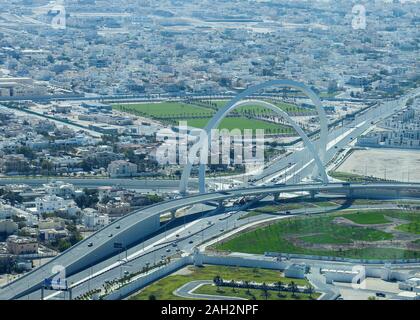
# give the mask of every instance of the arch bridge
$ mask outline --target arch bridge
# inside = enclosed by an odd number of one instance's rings
[[[314,179],[321,177],[324,183],[328,183],[328,177],[325,171],[324,161],[326,152],[328,133],[328,125],[325,111],[320,100],[313,90],[304,84],[290,80],[273,80],[253,86],[240,93],[216,113],[206,126],[204,130],[209,140],[208,145],[210,146],[211,130],[216,129],[224,118],[233,110],[241,106],[248,105],[257,105],[262,106],[271,110],[278,114],[287,120],[298,133],[313,156],[318,170],[313,175]],[[292,120],[290,116],[276,105],[260,100],[246,100],[246,98],[255,94],[262,90],[271,87],[276,87],[291,88],[299,91],[306,95],[313,103],[317,111],[320,121],[320,139],[318,150],[301,128]],[[181,178],[179,190],[181,194],[187,193],[188,185],[188,181],[190,177],[193,164],[188,161],[184,168]],[[205,164],[199,164],[199,189],[200,193],[206,192],[205,179]]]

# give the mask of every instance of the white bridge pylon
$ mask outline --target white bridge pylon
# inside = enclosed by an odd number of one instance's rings
[[[307,86],[298,82],[290,80],[272,80],[249,88],[239,94],[218,111],[208,123],[204,129],[209,139],[208,144],[210,147],[211,142],[210,138],[212,129],[216,129],[229,112],[241,106],[250,105],[258,105],[270,109],[288,121],[300,136],[314,159],[318,171],[313,176],[317,178],[321,177],[324,183],[328,183],[328,177],[325,170],[324,160],[326,152],[328,133],[328,127],[326,114],[321,102],[317,95]],[[317,111],[320,121],[320,140],[317,149],[305,133],[287,113],[275,105],[261,100],[247,100],[246,98],[268,87],[287,87],[298,90],[305,94],[313,103]],[[187,161],[183,171],[180,183],[180,193],[187,194],[188,182],[193,164]],[[205,164],[199,164],[199,189],[200,193],[206,193],[205,178]]]

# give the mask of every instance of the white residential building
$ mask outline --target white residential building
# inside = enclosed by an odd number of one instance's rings
[[[105,226],[110,223],[109,222],[109,216],[105,214],[100,214],[97,210],[89,208],[87,208],[83,210],[83,216],[82,218],[83,224],[86,228],[90,229],[99,228]]]
[[[135,176],[137,173],[137,165],[134,164],[124,160],[117,160],[112,162],[111,162],[108,167],[108,173],[111,178],[130,177]]]
[[[80,210],[75,203],[74,200],[66,199],[53,195],[48,195],[41,198],[35,198],[36,211],[38,214],[47,213],[52,213],[58,211],[63,211],[71,215],[74,215]]]
[[[47,194],[61,197],[68,198],[74,195],[75,193],[75,189],[73,185],[62,181],[55,181],[48,184],[44,184],[44,187],[47,193]]]

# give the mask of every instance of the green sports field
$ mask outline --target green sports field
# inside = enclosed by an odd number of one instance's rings
[[[266,134],[283,133],[290,133],[294,130],[288,127],[275,124],[259,120],[255,120],[242,117],[230,117],[222,120],[221,124],[219,125],[219,129],[229,129],[227,130],[240,129],[240,130],[247,129],[255,130],[258,129],[263,129]],[[187,120],[188,126],[199,128],[204,128],[210,120],[210,118],[206,118],[202,119],[191,119]]]
[[[136,115],[155,118],[166,118],[170,119],[172,117],[184,117],[186,118],[195,116],[204,117],[211,117],[214,112],[210,109],[199,106],[175,102],[161,102],[159,103],[150,103],[128,104],[119,104],[113,105],[113,108],[118,110],[127,112],[132,113]]]
[[[176,125],[181,121],[186,121],[188,126],[199,128],[204,128],[215,113],[214,109],[201,105],[197,105],[175,102],[162,102],[158,103],[117,104],[113,105],[114,109],[136,115],[161,121],[172,125]],[[234,129],[249,129],[253,130],[260,129],[264,129],[266,134],[289,134],[295,131],[289,126],[256,119],[253,118],[261,114],[265,114],[264,108],[256,107],[244,107],[244,108],[232,113],[233,116],[223,119],[219,128],[231,130]],[[287,106],[288,109],[296,106]]]
[[[288,113],[298,113],[307,114],[312,112],[314,111],[306,108],[299,107],[290,103],[267,101],[277,106],[284,111]],[[255,114],[262,113],[271,113],[273,112],[269,109],[259,106],[243,106],[236,109],[238,113],[244,114],[255,113]],[[218,108],[224,107],[228,101],[229,100],[214,100],[210,102],[214,104]]]

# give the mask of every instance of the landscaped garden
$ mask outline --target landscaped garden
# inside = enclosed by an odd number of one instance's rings
[[[267,252],[290,253],[368,259],[397,259],[420,258],[420,246],[407,248],[405,243],[416,243],[416,235],[419,234],[420,213],[415,211],[387,210],[344,210],[332,214],[317,216],[296,217],[284,219],[261,228],[242,233],[213,246],[213,250],[263,254]]]
[[[130,300],[147,300],[151,299],[162,300],[182,300],[186,299],[175,295],[174,291],[189,282],[197,280],[212,280],[216,277],[237,281],[242,281],[271,284],[280,282],[286,286],[292,283],[298,286],[305,287],[311,286],[306,279],[297,279],[285,278],[280,271],[255,268],[234,267],[224,266],[211,266],[207,265],[202,267],[189,266],[178,272],[153,283],[131,297]],[[215,285],[206,285],[197,289],[195,293],[215,295],[223,295],[240,297],[250,299],[254,296],[258,299],[265,299],[261,290],[254,290],[251,295],[247,293],[245,289],[236,288],[234,293],[230,288],[224,288],[225,292],[221,293]],[[309,294],[297,293],[292,297],[292,292],[285,292],[280,295],[275,292],[269,291],[269,298],[281,300],[288,299],[309,299]],[[320,294],[314,293],[311,297],[316,298]]]

